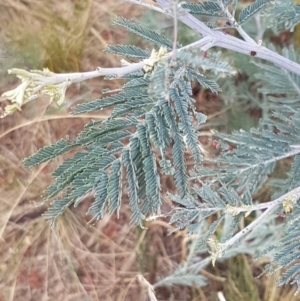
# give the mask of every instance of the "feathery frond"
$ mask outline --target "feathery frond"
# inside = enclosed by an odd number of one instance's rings
[[[203,1],[205,2],[197,3],[183,3],[182,6],[183,8],[188,10],[191,14],[202,16],[214,17],[221,18],[227,18],[226,14],[222,8],[217,2],[211,1]]]
[[[106,49],[105,48],[105,52],[117,54],[122,56],[134,58],[139,59],[146,59],[150,57],[151,53],[149,50],[144,50],[138,47],[129,45],[108,45]]]
[[[243,9],[240,14],[239,19],[239,23],[241,24],[248,20],[248,19],[259,11],[271,1],[269,0],[256,0],[256,1],[252,3]]]
[[[152,42],[158,46],[161,47],[165,47],[170,50],[173,48],[173,42],[165,37],[161,35],[156,32],[135,23],[122,17],[119,17],[113,20],[113,24],[121,26],[134,33]]]
[[[275,0],[277,1],[272,1],[272,6],[269,7],[266,11],[266,16],[267,16],[271,19],[270,26],[276,30],[278,31],[287,30],[293,31],[295,27],[300,21],[300,5],[295,3],[293,2],[295,1],[287,0]]]

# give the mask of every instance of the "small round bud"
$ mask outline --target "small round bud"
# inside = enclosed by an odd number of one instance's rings
[[[213,146],[211,147],[218,148],[219,145],[217,141],[213,141],[211,145]]]

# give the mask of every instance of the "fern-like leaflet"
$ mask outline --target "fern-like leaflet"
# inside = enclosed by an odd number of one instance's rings
[[[35,154],[24,161],[25,165],[30,167],[53,158],[74,148],[82,149],[74,157],[67,160],[52,174],[56,182],[45,191],[45,202],[59,196],[65,201],[60,202],[53,202],[46,215],[52,222],[72,204],[76,206],[92,191],[95,195],[95,200],[86,214],[92,215],[91,222],[102,218],[106,212],[111,214],[115,211],[119,214],[123,192],[122,181],[126,179],[130,205],[132,212],[131,221],[141,225],[146,216],[159,214],[162,200],[160,188],[160,177],[161,173],[174,176],[176,185],[182,198],[188,193],[188,176],[186,171],[185,152],[188,147],[195,161],[195,167],[199,167],[202,157],[194,120],[205,121],[205,116],[195,111],[192,98],[191,82],[196,79],[203,87],[215,92],[220,90],[215,82],[206,78],[199,68],[203,70],[215,69],[221,72],[234,73],[233,68],[221,58],[220,54],[215,54],[209,59],[202,57],[201,52],[194,51],[183,51],[178,54],[177,62],[172,61],[172,68],[169,59],[155,64],[152,71],[145,74],[137,72],[125,76],[127,81],[118,93],[86,103],[80,104],[72,110],[76,114],[91,112],[113,107],[110,117],[105,121],[93,121],[73,140],[63,140],[52,146],[41,149]],[[172,48],[174,44],[165,37],[151,30],[123,18],[117,18],[114,22],[143,37],[157,45]],[[149,55],[149,51],[133,46],[117,46],[107,46],[107,51],[136,59],[144,58]],[[166,153],[172,144],[172,158],[167,158]],[[161,156],[158,163],[157,152]]]

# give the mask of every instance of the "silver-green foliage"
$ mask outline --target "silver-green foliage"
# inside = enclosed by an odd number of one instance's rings
[[[241,24],[248,20],[248,19],[259,11],[266,5],[271,1],[269,0],[256,0],[256,1],[252,3],[242,10],[239,17],[239,23]]]
[[[210,0],[212,1],[207,1],[195,3],[185,3],[181,6],[186,9],[191,13],[197,16],[211,17],[221,19],[227,19],[232,21],[231,16],[231,12],[233,16],[235,14],[238,1],[236,0],[231,1],[229,0]],[[257,0],[252,3],[248,5],[240,12],[239,19],[239,24],[242,24],[262,9],[268,4],[270,3],[270,0]],[[231,25],[235,26],[234,24]]]
[[[178,53],[177,61],[171,68],[165,63],[160,63],[155,66],[151,73],[136,72],[126,82],[119,93],[78,105],[74,110],[74,114],[84,113],[101,110],[110,107],[114,108],[109,118],[104,121],[94,121],[87,125],[75,140],[61,140],[57,144],[41,149],[35,154],[24,161],[25,165],[30,167],[53,158],[75,148],[82,148],[74,157],[67,160],[52,174],[56,182],[45,191],[45,202],[58,196],[65,201],[60,203],[54,201],[46,214],[46,218],[54,222],[56,217],[72,204],[76,206],[81,202],[84,196],[95,191],[95,201],[89,209],[87,213],[93,216],[92,220],[102,218],[106,211],[112,213],[115,209],[118,213],[121,205],[122,179],[127,179],[128,192],[132,214],[132,221],[142,225],[142,221],[148,215],[159,214],[161,202],[160,172],[173,175],[181,196],[185,196],[187,192],[187,178],[185,158],[185,149],[190,148],[195,162],[195,166],[199,166],[202,160],[202,156],[199,146],[197,133],[194,121],[201,120],[193,108],[192,90],[191,83],[195,80],[213,92],[219,91],[218,85],[212,80],[207,79],[200,70],[214,69],[223,72],[231,72],[232,68],[217,54],[208,59],[202,56],[200,51]],[[172,42],[166,38],[154,32],[123,18],[118,18],[114,22],[146,38],[158,46],[172,47]],[[134,46],[108,46],[106,51],[138,59],[150,53]],[[167,148],[173,143],[172,152],[173,160],[167,159],[166,154]],[[156,160],[159,153],[160,158],[161,172],[157,167]],[[51,216],[52,207],[56,207],[55,213]],[[57,212],[61,203],[61,212]],[[171,100],[167,99],[170,94]]]
[[[269,16],[272,21],[271,24],[272,27],[279,31],[287,29],[293,31],[295,27],[300,21],[300,5],[291,0],[274,0],[276,1],[272,1],[272,6],[269,7],[265,12],[267,16]]]
[[[161,280],[157,286],[179,284],[190,285],[194,284],[205,285],[205,279],[197,274],[208,262],[196,265],[197,253],[207,249],[208,242],[218,229],[223,228],[220,242],[224,244],[234,236],[247,209],[254,205],[252,197],[268,180],[275,167],[277,161],[294,156],[291,168],[285,179],[274,180],[271,184],[276,188],[276,198],[300,186],[300,114],[298,108],[300,93],[300,77],[278,67],[259,62],[255,68],[261,71],[250,79],[259,87],[258,92],[265,95],[270,102],[267,117],[262,120],[259,126],[248,131],[235,131],[230,134],[215,132],[221,153],[217,158],[204,160],[198,137],[198,129],[206,120],[206,115],[196,111],[192,88],[194,81],[214,93],[222,92],[214,77],[207,77],[207,73],[222,76],[234,73],[234,69],[221,53],[211,52],[208,57],[198,49],[181,50],[181,44],[176,42],[176,54],[154,63],[151,70],[138,71],[119,77],[126,81],[118,93],[107,90],[103,91],[109,96],[78,105],[73,110],[74,114],[99,111],[108,108],[114,108],[106,121],[93,121],[85,126],[84,130],[74,139],[64,139],[51,146],[46,146],[23,162],[29,168],[75,149],[77,153],[63,163],[52,173],[55,181],[45,192],[44,201],[53,201],[44,216],[53,223],[71,205],[78,206],[87,194],[94,193],[95,199],[86,214],[92,215],[91,222],[116,211],[119,216],[124,192],[128,194],[131,211],[131,222],[143,226],[143,222],[147,217],[159,214],[163,198],[161,194],[161,178],[163,174],[174,178],[178,193],[168,196],[179,206],[174,208],[170,221],[178,229],[187,228],[188,233],[198,235],[192,251],[191,262],[178,267],[172,275]],[[300,267],[296,260],[300,257],[299,246],[299,211],[297,199],[293,205],[294,209],[287,221],[286,236],[276,244],[270,246],[257,255],[266,254],[272,250],[273,262],[266,268],[271,274],[278,268],[288,268],[280,279],[280,284],[295,283],[300,287]],[[282,15],[275,28],[292,28],[298,23],[298,6],[291,3],[285,5],[283,1],[256,0],[240,11],[239,22],[229,23],[240,30],[241,25],[261,10],[272,16]],[[196,3],[185,3],[180,6],[194,15],[232,20],[237,8],[237,0],[216,0]],[[152,30],[124,18],[117,18],[113,22],[142,37],[157,47],[164,47],[169,51],[175,50],[172,40]],[[150,50],[128,45],[109,45],[105,51],[136,61],[150,58]],[[283,50],[283,56],[295,61],[297,57],[292,47]],[[193,160],[193,171],[187,172],[186,153],[187,149]],[[240,208],[245,209],[232,214],[229,208]],[[209,226],[207,218],[214,215],[216,219]],[[261,242],[263,238],[259,236],[252,240]]]

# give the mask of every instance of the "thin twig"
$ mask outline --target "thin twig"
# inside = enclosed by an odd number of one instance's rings
[[[164,11],[158,7],[144,2],[141,0],[124,0],[122,1],[138,5],[149,8],[150,9],[151,9],[164,14]]]
[[[243,29],[235,20],[235,19],[228,9],[228,7],[225,8],[223,2],[224,1],[218,1],[218,3],[223,10],[229,20],[231,24],[233,24],[235,28],[243,38],[245,41],[251,44],[257,45],[257,44]]]
[[[258,226],[277,206],[283,203],[283,201],[292,196],[295,196],[295,199],[300,197],[300,186],[280,197],[274,200],[267,205],[269,205],[267,209],[255,220],[249,225],[233,236],[232,238],[221,244],[222,246],[222,250],[223,252],[232,246],[238,241],[248,234]]]
[[[175,2],[173,4],[173,18],[174,22],[173,37],[173,53],[172,60],[176,61],[176,48],[178,36],[178,27],[177,10],[177,0],[175,0]]]

